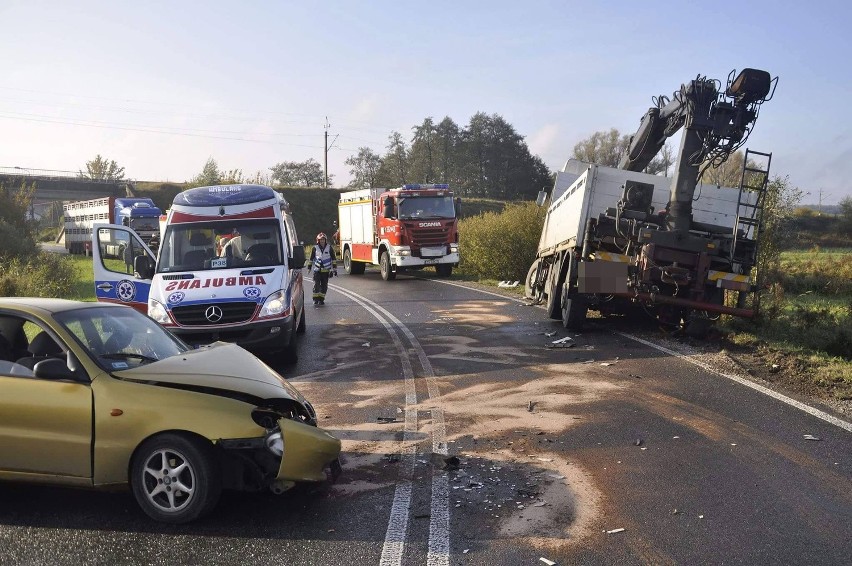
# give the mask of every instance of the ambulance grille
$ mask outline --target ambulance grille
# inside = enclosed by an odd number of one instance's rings
[[[211,303],[172,307],[172,313],[176,321],[183,326],[202,326],[235,324],[245,322],[251,319],[257,307],[257,302],[244,302]],[[206,315],[209,307],[218,307],[222,311],[221,319],[217,321],[211,321]]]

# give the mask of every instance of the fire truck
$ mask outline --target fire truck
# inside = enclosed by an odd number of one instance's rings
[[[354,275],[363,274],[367,264],[379,265],[383,280],[393,280],[398,272],[434,266],[439,277],[449,277],[459,261],[457,212],[460,205],[447,184],[408,184],[396,189],[370,188],[341,193],[338,207],[340,248],[346,273]]]

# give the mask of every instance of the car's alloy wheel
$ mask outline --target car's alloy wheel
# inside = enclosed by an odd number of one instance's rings
[[[133,460],[131,482],[135,497],[145,513],[157,520],[172,523],[183,523],[191,521],[209,512],[218,500],[221,489],[221,479],[209,447],[198,441],[174,434],[164,434],[148,440],[139,449]]]

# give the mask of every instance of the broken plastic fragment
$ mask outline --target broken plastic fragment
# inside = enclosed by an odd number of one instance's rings
[[[608,533],[606,534],[611,534],[620,533],[625,531],[625,528],[618,528],[614,529],[605,531]]]
[[[818,441],[822,440],[820,438],[809,434],[806,434],[802,436],[804,439],[814,441]]]
[[[553,561],[543,557],[540,557],[540,561],[547,565],[548,566],[556,566],[557,563]]]
[[[545,336],[550,337],[555,336],[557,333],[557,331],[553,331],[551,332],[547,332],[546,331]]]
[[[567,336],[566,337],[556,340],[551,343],[556,344],[560,344],[568,342],[573,340],[571,337]]]
[[[370,342],[366,342],[362,344],[362,347],[370,347]]]

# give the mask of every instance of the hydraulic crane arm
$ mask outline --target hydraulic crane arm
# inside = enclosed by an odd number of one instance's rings
[[[777,81],[765,71],[747,68],[733,79],[734,71],[730,72],[724,93],[719,93],[721,81],[700,76],[684,85],[669,98],[662,96],[655,98],[656,105],[646,112],[637,131],[632,137],[627,151],[619,164],[620,168],[632,171],[643,171],[670,137],[683,127],[685,129],[676,161],[669,210],[669,225],[672,230],[688,231],[691,224],[692,199],[699,175],[699,169],[709,156],[711,163],[719,164],[745,142],[758,115],[759,105],[772,98]]]

